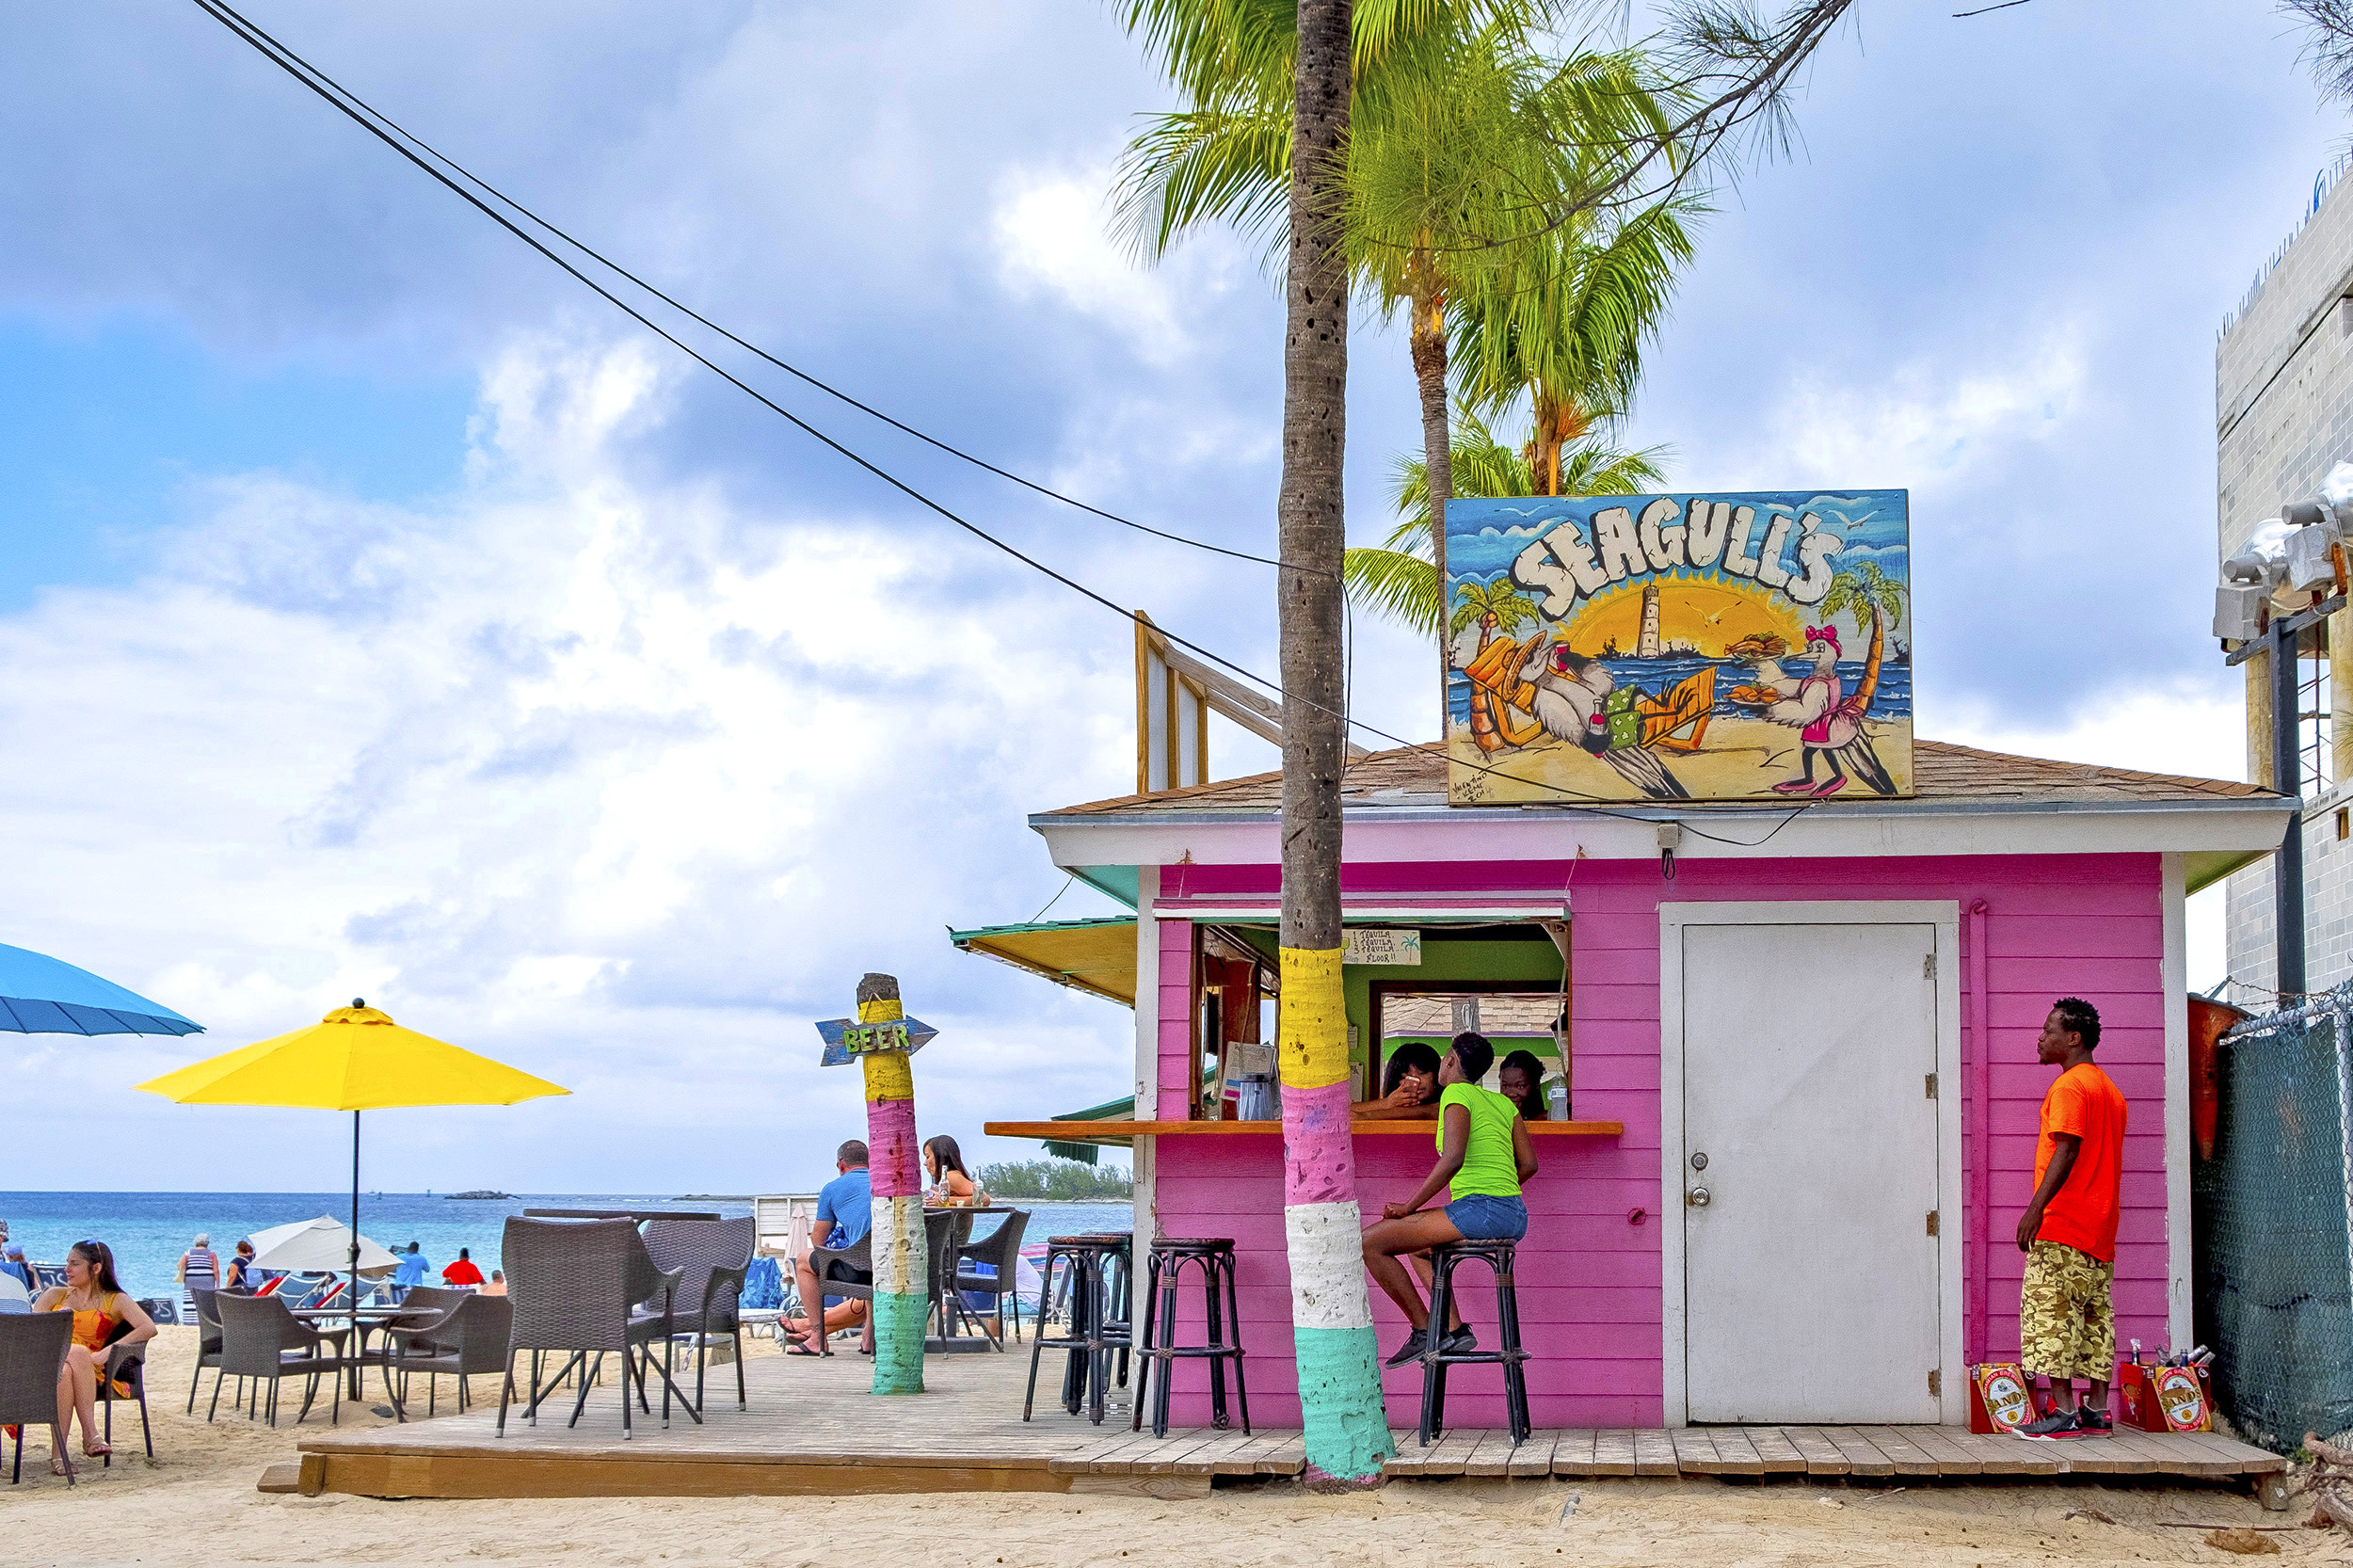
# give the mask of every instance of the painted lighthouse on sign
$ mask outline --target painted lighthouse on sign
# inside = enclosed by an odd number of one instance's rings
[[[1447,507],[1449,800],[1458,805],[1587,800],[1756,799],[1795,800],[1910,795],[1913,771],[1908,494],[1901,490],[1453,500]]]

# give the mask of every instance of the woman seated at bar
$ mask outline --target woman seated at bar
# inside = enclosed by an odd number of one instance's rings
[[[1537,1172],[1538,1162],[1522,1116],[1502,1095],[1476,1086],[1495,1059],[1492,1044],[1482,1035],[1466,1032],[1457,1035],[1440,1065],[1440,1126],[1435,1136],[1440,1158],[1410,1201],[1385,1205],[1383,1220],[1366,1229],[1361,1248],[1370,1276],[1407,1318],[1412,1331],[1386,1365],[1401,1366],[1421,1354],[1432,1329],[1425,1301],[1401,1256],[1423,1259],[1431,1246],[1465,1240],[1519,1240],[1529,1227],[1521,1186]],[[1472,1333],[1453,1312],[1440,1340],[1440,1350],[1453,1353],[1476,1348]],[[1424,1208],[1441,1188],[1451,1185],[1451,1199],[1441,1210]]]
[[[1516,1049],[1505,1057],[1497,1073],[1500,1091],[1526,1121],[1548,1120],[1550,1113],[1544,1093],[1544,1071],[1542,1062],[1532,1051]]]
[[[1358,1119],[1429,1119],[1438,1116],[1439,1076],[1440,1062],[1436,1050],[1421,1041],[1405,1041],[1391,1052],[1385,1068],[1382,1096],[1352,1106],[1352,1115]]]
[[[951,1136],[943,1134],[929,1139],[921,1146],[922,1162],[933,1184],[925,1196],[932,1207],[988,1207],[988,1198],[968,1170],[957,1142]]]

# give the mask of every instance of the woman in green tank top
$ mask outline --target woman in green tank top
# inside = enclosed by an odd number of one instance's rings
[[[1426,1253],[1431,1246],[1463,1240],[1520,1239],[1529,1224],[1521,1187],[1539,1168],[1524,1120],[1507,1097],[1477,1086],[1495,1058],[1492,1045],[1481,1034],[1467,1032],[1456,1036],[1440,1067],[1438,1160],[1410,1202],[1384,1206],[1384,1219],[1366,1229],[1362,1248],[1369,1272],[1412,1324],[1412,1333],[1387,1364],[1397,1367],[1420,1355],[1430,1336],[1427,1304],[1401,1258],[1411,1255],[1427,1280]],[[1441,1348],[1450,1352],[1474,1348],[1471,1332],[1452,1314]],[[1441,1188],[1451,1185],[1451,1200],[1442,1209],[1424,1208]]]

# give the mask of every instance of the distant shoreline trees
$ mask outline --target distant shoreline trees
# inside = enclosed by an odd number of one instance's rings
[[[1048,1159],[1039,1160],[997,1162],[984,1166],[979,1173],[980,1185],[993,1198],[1051,1201],[1132,1201],[1133,1180],[1129,1171],[1114,1167],[1096,1167],[1066,1160]]]

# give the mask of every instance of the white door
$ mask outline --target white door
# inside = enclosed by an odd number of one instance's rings
[[[1929,1218],[1939,1207],[1938,1106],[1929,1092],[1938,1055],[1933,924],[1683,925],[1682,1165],[1686,1325],[1685,1357],[1688,1418],[1693,1422],[1933,1423],[1941,1417],[1930,1372],[1939,1366],[1939,1247]]]

